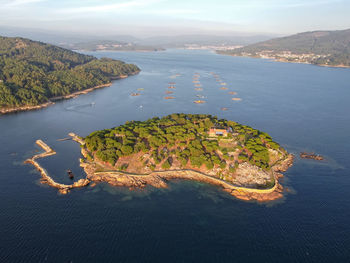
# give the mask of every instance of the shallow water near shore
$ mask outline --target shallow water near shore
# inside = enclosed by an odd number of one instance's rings
[[[282,63],[256,59],[225,56],[206,51],[169,50],[164,52],[135,53],[131,52],[108,52],[88,53],[100,57],[110,57],[137,64],[142,70],[140,74],[114,82],[112,86],[97,90],[77,98],[58,102],[53,106],[37,111],[0,116],[0,170],[0,262],[7,262],[154,262],[349,262],[350,227],[348,223],[350,216],[350,144],[348,140],[350,132],[350,70],[320,67],[309,65]],[[144,120],[156,116],[163,116],[175,112],[210,114],[242,123],[267,132],[289,152],[297,154],[301,151],[314,152],[325,156],[326,161],[300,160],[297,156],[294,166],[287,171],[282,182],[290,190],[282,201],[264,205],[240,201],[214,186],[196,182],[176,180],[169,183],[169,189],[156,189],[149,187],[143,190],[130,191],[126,188],[114,187],[104,184],[71,191],[68,195],[57,195],[57,190],[38,183],[40,175],[32,166],[22,164],[23,160],[42,150],[34,144],[37,139],[43,139],[58,154],[38,161],[58,183],[71,183],[65,171],[70,168],[75,175],[75,181],[85,176],[79,166],[80,146],[74,141],[58,141],[72,131],[84,137],[95,130],[114,127],[128,120]],[[174,100],[164,100],[170,82],[175,82]],[[198,73],[202,91],[196,91],[193,82],[194,73]],[[223,90],[210,72],[218,74],[229,90]],[[204,96],[205,104],[193,104],[197,94]],[[241,97],[242,101],[232,101],[232,97]],[[141,96],[130,96],[134,92],[140,92]],[[233,96],[230,91],[238,93]]]

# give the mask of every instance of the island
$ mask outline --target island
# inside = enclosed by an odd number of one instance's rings
[[[75,97],[81,94],[84,94],[98,88],[110,86],[112,80],[127,77],[127,76],[136,74],[141,70],[135,65],[131,64],[127,64],[121,61],[105,58],[98,59],[92,56],[82,54],[52,45],[17,37],[13,38],[7,37],[0,37],[0,113],[4,114],[12,112],[31,110],[46,107],[58,100]]]
[[[266,133],[236,122],[218,118],[214,116],[202,114],[188,114],[176,113],[161,118],[155,117],[146,121],[129,121],[122,125],[114,128],[96,131],[83,138],[73,133],[68,134],[80,144],[82,156],[80,163],[87,176],[71,185],[65,185],[54,182],[41,166],[35,160],[56,153],[42,141],[38,139],[37,144],[44,149],[46,153],[39,153],[26,161],[32,164],[42,173],[42,181],[58,189],[62,193],[68,193],[70,189],[82,187],[99,182],[106,182],[115,186],[125,186],[131,189],[144,187],[148,185],[159,188],[166,188],[168,180],[177,179],[185,179],[198,181],[220,186],[223,190],[236,197],[243,200],[254,200],[263,202],[275,200],[283,197],[283,188],[279,181],[282,176],[281,172],[285,171],[293,164],[293,157]]]
[[[217,53],[221,54],[237,56],[245,56],[270,59],[282,62],[288,62],[312,64],[321,66],[336,67],[350,67],[350,29],[345,30],[327,31],[321,31],[305,32],[285,37],[277,38],[229,50],[217,50]]]

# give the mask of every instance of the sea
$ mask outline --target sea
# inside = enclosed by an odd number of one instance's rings
[[[142,71],[137,75],[114,81],[112,86],[94,91],[76,98],[57,102],[52,106],[44,109],[0,116],[0,262],[285,262],[350,262],[350,69],[320,67],[312,65],[274,62],[270,60],[219,55],[209,50],[189,50],[172,49],[161,52],[85,52],[96,57],[107,57],[137,64]],[[123,187],[114,187],[104,183],[73,190],[68,195],[61,195],[56,190],[40,182],[40,174],[33,166],[23,163],[28,158],[43,150],[34,143],[38,138],[43,140],[58,153],[38,161],[56,181],[63,183],[71,183],[66,171],[71,168],[76,180],[86,177],[79,166],[80,146],[71,140],[60,141],[72,132],[85,136],[96,130],[111,128],[132,120],[143,120],[172,113],[210,114],[251,126],[268,133],[288,151],[296,156],[294,164],[285,174],[281,182],[285,189],[284,198],[274,202],[262,203],[241,201],[212,185],[192,181],[180,180],[171,181],[166,189],[151,188],[133,190]],[[298,158],[301,151],[314,152],[325,157],[324,161],[307,160]],[[204,104],[195,104],[194,100],[204,100]],[[164,96],[174,96],[167,101]],[[139,97],[130,95],[139,92]],[[174,94],[165,94],[170,90]]]

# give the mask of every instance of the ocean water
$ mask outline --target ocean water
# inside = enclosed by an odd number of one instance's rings
[[[88,53],[100,57],[109,57],[137,64],[143,71],[139,74],[126,79],[115,81],[111,87],[100,89],[74,99],[58,102],[54,106],[36,111],[0,116],[0,262],[299,262],[350,262],[350,141],[350,70],[319,67],[310,65],[282,63],[256,59],[223,56],[207,51],[169,50],[164,52],[135,53],[129,52],[108,52]],[[267,132],[290,152],[297,155],[301,151],[313,151],[326,157],[326,161],[320,162],[296,158],[294,166],[287,171],[282,182],[287,191],[284,199],[267,204],[239,201],[212,185],[182,180],[169,182],[169,189],[156,189],[149,187],[143,190],[130,191],[126,188],[104,184],[75,190],[66,195],[57,194],[57,190],[39,183],[40,175],[32,166],[23,164],[24,160],[40,150],[34,141],[40,138],[57,151],[57,155],[38,160],[58,182],[69,183],[65,170],[72,169],[77,180],[85,176],[79,166],[80,146],[72,141],[58,141],[72,131],[84,137],[95,130],[114,127],[128,120],[143,120],[176,112],[210,114],[242,123]],[[169,82],[176,82],[172,101],[163,99]],[[194,73],[199,73],[203,91],[195,91],[192,80]],[[218,74],[229,90],[223,90],[210,72]],[[196,95],[204,96],[205,104],[195,105]],[[129,96],[138,89],[143,89],[137,97]],[[231,97],[240,97],[242,101],[232,101]],[[227,91],[235,91],[238,95],[229,95]]]

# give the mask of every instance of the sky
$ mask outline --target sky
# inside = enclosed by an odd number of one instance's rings
[[[305,31],[346,29],[350,27],[350,0],[0,0],[0,26],[8,26],[68,32],[75,32],[99,34],[126,34],[138,36],[170,35],[179,34],[216,34],[220,35],[241,34],[275,34],[286,35]]]

